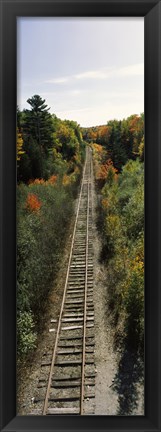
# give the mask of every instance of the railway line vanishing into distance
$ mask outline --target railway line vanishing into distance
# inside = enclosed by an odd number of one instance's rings
[[[86,155],[74,227],[65,284],[60,312],[58,320],[51,319],[51,328],[48,330],[56,335],[53,352],[49,352],[45,353],[41,366],[41,370],[37,392],[37,397],[33,400],[37,407],[31,411],[31,415],[87,415],[94,414],[95,410],[95,373],[96,375],[95,362],[94,314],[93,291],[93,254],[92,231],[92,188],[93,176],[92,153],[91,149],[87,148]],[[48,368],[48,379],[44,378],[43,371],[44,368]]]

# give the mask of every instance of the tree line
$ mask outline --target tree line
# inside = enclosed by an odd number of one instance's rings
[[[144,158],[144,115],[143,113],[139,115],[132,115],[126,119],[120,120],[120,121],[115,119],[107,122],[107,125],[100,126],[89,128],[83,128],[82,131],[83,137],[87,142],[99,144],[103,146],[107,153],[108,158],[110,158],[113,162],[114,167],[120,172],[123,165],[130,159],[135,160],[138,156],[143,162]]]
[[[43,99],[39,95],[35,95],[30,98],[27,101],[31,109],[25,109],[21,112],[17,107],[17,152],[18,168],[17,170],[18,182],[22,182],[26,183],[32,179],[41,178],[48,180],[50,176],[60,173],[60,171],[66,170],[70,172],[74,171],[75,166],[81,164],[81,160],[84,150],[82,135],[79,126],[76,122],[67,120],[63,121],[56,117],[56,114],[49,114],[49,108]]]

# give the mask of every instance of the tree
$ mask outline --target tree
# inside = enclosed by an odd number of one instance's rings
[[[51,114],[48,112],[50,108],[47,108],[45,101],[38,95],[34,95],[33,97],[28,99],[27,102],[30,104],[31,108],[30,110],[24,110],[25,117],[24,122],[23,129],[25,137],[25,142],[29,142],[31,137],[38,146],[39,150],[40,157],[41,163],[41,175],[43,178],[43,158],[47,158],[50,150],[53,146],[53,123]]]
[[[142,139],[142,140],[139,146],[139,156],[142,163],[144,160],[144,135]]]
[[[40,179],[48,180],[52,175],[59,174],[64,175],[64,171],[68,170],[68,174],[74,172],[76,168],[80,167],[82,162],[84,159],[84,144],[80,127],[76,121],[64,120],[57,118],[55,114],[50,115],[45,101],[40,96],[36,95],[26,101],[30,104],[31,110],[24,110],[21,112],[17,108],[17,124],[23,140],[23,150],[26,154],[22,154],[21,160],[19,161],[18,178],[18,182],[22,181],[27,182],[31,179],[42,178]]]
[[[21,127],[22,115],[21,110],[20,112],[18,105],[17,108],[17,127],[19,131],[21,131]]]
[[[53,132],[53,126],[52,117],[50,113],[48,112],[50,108],[47,108],[47,104],[46,106],[45,101],[38,95],[36,95],[31,98],[30,97],[27,101],[31,106],[31,110],[25,110],[26,118],[29,128],[29,129],[32,134],[33,139],[37,139],[36,140],[41,148],[42,147],[43,151],[45,152],[52,146],[53,140],[52,134]]]
[[[60,151],[65,159],[68,161],[71,160],[72,157],[76,155],[76,154],[79,150],[79,144],[77,136],[75,134],[75,130],[71,127],[69,126],[67,121],[63,121],[65,122],[61,122],[60,126],[56,133],[56,137],[59,143],[60,147]]]
[[[23,149],[23,140],[21,132],[20,134],[18,127],[17,129],[17,161],[20,161],[22,155],[25,153]]]
[[[97,129],[97,142],[101,144],[101,145],[105,145],[106,147],[109,137],[109,130],[107,126],[105,125],[103,126],[99,126]]]
[[[125,164],[127,160],[127,156],[124,144],[122,141],[121,136],[121,121],[115,120],[113,120],[108,122],[108,126],[109,136],[108,141],[106,147],[109,155],[113,162],[115,168],[117,168],[120,172],[122,165],[124,165]]]
[[[139,146],[142,140],[144,132],[144,119],[143,114],[140,116],[137,115],[131,116],[130,120],[129,129],[133,136],[133,154],[136,155],[136,158],[139,154]]]

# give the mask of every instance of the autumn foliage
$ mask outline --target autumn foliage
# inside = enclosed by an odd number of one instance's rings
[[[117,171],[118,171],[115,167],[114,169],[113,163],[111,159],[108,159],[106,162],[106,163],[100,165],[98,172],[97,170],[97,174],[96,178],[99,179],[105,180],[108,179],[109,173],[111,173],[111,174],[116,181],[117,177]]]
[[[94,164],[95,178],[99,187],[104,187],[102,186],[106,183],[104,182],[112,183],[113,181],[117,181],[117,177],[118,171],[113,165],[113,161],[109,158],[108,153],[104,148],[104,147],[93,142],[92,146],[94,159]]]
[[[36,195],[32,193],[28,193],[28,194],[25,205],[26,209],[32,212],[38,212],[40,209],[42,205],[41,201],[40,201]]]
[[[57,175],[53,175],[49,178],[48,183],[49,184],[54,185],[56,183],[57,179]]]
[[[110,158],[113,162],[114,167],[118,169],[120,173],[122,168],[130,158],[134,160],[138,157],[143,161],[142,149],[140,149],[141,142],[143,144],[144,134],[144,115],[143,113],[139,115],[134,114],[127,118],[122,120],[109,120],[106,125],[97,126],[92,128],[83,128],[83,134],[84,138],[91,144],[93,143],[93,148],[97,150],[97,145],[100,145],[104,151],[108,152],[108,158]]]
[[[37,178],[34,180],[29,180],[28,184],[29,186],[36,185],[44,185],[45,183],[46,182],[42,179]]]
[[[101,206],[103,242],[104,246],[103,252],[108,264],[108,284],[109,304],[114,314],[118,321],[118,326],[120,326],[120,321],[125,336],[128,343],[139,350],[143,355],[144,339],[144,181],[144,168],[142,163],[138,160],[135,161],[129,160],[123,168],[122,173],[116,174],[118,181],[113,180],[110,183],[108,177],[110,170],[114,168],[110,162],[108,166],[106,181],[101,192],[101,198],[100,202]]]
[[[95,140],[92,141],[91,129],[85,131],[93,153],[94,169],[96,184],[99,189],[99,199],[100,211],[98,221],[98,225],[102,234],[102,257],[106,262],[108,273],[108,280],[107,282],[109,306],[112,311],[116,325],[116,336],[120,336],[134,348],[139,350],[142,356],[144,349],[144,168],[143,164],[144,156],[144,116],[133,115],[128,118],[121,121],[115,120],[109,121],[106,126],[101,126],[94,128],[95,136]]]
[[[66,188],[59,182],[55,182],[54,185],[43,183],[38,179],[30,185],[19,184],[17,188],[17,339],[18,361],[21,361],[21,357],[28,355],[35,347],[38,333],[42,330],[42,318],[47,302],[48,296],[50,289],[54,290],[54,282],[56,278],[57,272],[60,267],[60,262],[64,248],[73,209],[73,198],[71,192],[71,188]]]
[[[21,160],[21,156],[25,153],[23,149],[23,140],[22,135],[17,127],[17,161],[20,161]]]
[[[85,145],[83,141],[79,125],[73,121],[62,120],[49,113],[49,109],[42,98],[35,94],[28,102],[31,106],[30,110],[17,111],[17,122],[18,126],[17,133],[17,178],[18,182],[17,189],[17,342],[18,362],[35,348],[38,333],[42,330],[42,319],[50,290],[53,286],[60,264],[73,209],[73,201],[77,195],[78,185],[85,156]]]
[[[26,101],[30,104],[30,109],[26,109],[22,111],[18,111],[17,152],[18,166],[17,175],[18,183],[22,183],[29,184],[30,180],[35,181],[42,180],[50,182],[49,184],[55,185],[58,176],[62,178],[64,174],[70,174],[74,171],[76,166],[81,166],[84,159],[85,151],[85,145],[82,138],[80,127],[76,122],[57,118],[55,114],[50,114],[49,109],[43,99],[38,95],[33,96]]]

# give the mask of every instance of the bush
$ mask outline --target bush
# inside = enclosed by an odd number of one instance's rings
[[[102,228],[104,239],[104,250],[106,244],[106,254],[104,254],[108,259],[108,282],[107,282],[109,297],[109,304],[114,313],[115,322],[121,319],[124,323],[124,335],[132,346],[140,349],[143,354],[144,338],[144,242],[144,185],[143,181],[144,177],[144,172],[142,163],[137,160],[135,161],[129,161],[123,168],[122,173],[118,175],[118,182],[106,183],[102,190],[102,201],[101,199],[103,221]]]
[[[20,356],[28,354],[30,351],[34,349],[36,345],[36,341],[37,337],[35,332],[33,331],[34,327],[34,324],[32,315],[31,311],[27,311],[29,312],[20,312],[19,316],[17,320],[17,339],[18,353]]]
[[[17,209],[17,319],[19,336],[18,339],[18,351],[19,355],[26,355],[28,351],[34,347],[35,340],[35,332],[38,330],[42,314],[45,308],[50,288],[59,268],[60,259],[65,241],[67,231],[73,208],[73,195],[70,188],[66,188],[61,184],[44,182],[43,184],[35,182],[27,186],[22,185],[18,186],[17,201],[18,204]],[[29,330],[27,332],[27,322]]]
[[[119,216],[119,215],[114,214],[110,214],[106,217],[105,224],[106,229],[105,229],[108,246],[108,248],[110,248],[112,256],[116,250],[117,246],[121,233],[121,222]]]
[[[144,340],[144,279],[143,264],[140,262],[134,262],[134,266],[131,270],[130,280],[129,281],[124,301],[127,315],[126,320],[126,330],[129,343],[133,346],[140,346],[143,352]]]
[[[143,184],[139,184],[135,189],[129,200],[127,204],[123,209],[124,223],[126,226],[127,234],[129,238],[132,238],[137,239],[144,226],[144,186]]]
[[[118,197],[120,210],[122,210],[129,200],[135,191],[136,189],[140,184],[143,185],[144,178],[144,169],[143,164],[139,162],[139,160],[134,161],[130,160],[129,160],[125,166],[123,167],[121,175],[120,174],[118,178],[119,192]]]

